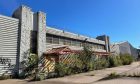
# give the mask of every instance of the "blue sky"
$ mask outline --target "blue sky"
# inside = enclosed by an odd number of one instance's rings
[[[96,36],[104,34],[109,35],[111,39],[111,42],[128,41],[135,47],[136,47],[140,46],[140,0],[0,0],[0,14],[11,16],[14,10],[19,6],[23,4],[28,6],[32,8],[32,10],[36,12],[40,10],[47,13],[47,24],[48,26],[52,26],[57,28],[76,33],[81,34],[95,38]]]

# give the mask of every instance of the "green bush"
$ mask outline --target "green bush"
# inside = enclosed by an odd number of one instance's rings
[[[2,80],[11,79],[11,75],[6,75],[2,74],[4,75],[0,76],[0,80]]]
[[[55,70],[55,71],[57,74],[57,76],[62,77],[66,75],[68,75],[68,73],[67,73],[69,70],[69,67],[62,63],[56,63]],[[71,72],[69,72],[69,73],[70,73]]]
[[[57,73],[53,72],[49,72],[46,77],[47,79],[52,78],[56,78],[57,77]]]
[[[27,60],[22,61],[22,63],[24,67],[24,69],[20,75],[20,78],[25,78],[31,76],[35,76],[36,71],[35,73],[35,71],[38,67],[38,60],[39,62],[38,57],[36,54],[31,54],[31,52],[27,58],[24,58]]]
[[[120,57],[122,61],[123,66],[124,65],[128,65],[131,64],[134,60],[133,56],[132,56],[128,54],[121,54]]]
[[[112,79],[121,77],[122,76],[116,73],[117,72],[113,72],[109,74],[106,78],[107,79]]]
[[[71,59],[73,60],[73,64],[65,64],[61,62],[57,63],[56,62],[55,69],[55,75],[57,76],[55,76],[51,74],[50,77],[54,77],[58,76],[56,77],[62,77],[66,75],[76,74],[82,72],[90,71],[93,70],[97,70],[106,68],[111,67],[118,67],[116,66],[131,64],[133,61],[133,57],[131,55],[127,54],[123,54],[116,56],[100,57],[98,58],[95,56],[94,55],[90,48],[86,47],[85,46],[83,51],[84,52],[82,52],[78,54],[72,54]],[[113,77],[113,74],[112,75]]]
[[[109,67],[109,62],[107,58],[101,58],[100,61],[102,68],[102,69],[105,68]]]
[[[44,73],[37,73],[34,79],[35,81],[39,81],[47,79],[46,78],[46,74]]]
[[[95,66],[94,62],[90,62],[89,64],[90,68],[89,70],[91,71],[94,70]]]
[[[83,66],[81,60],[77,59],[77,61],[75,63],[75,69],[76,69],[78,73],[82,72]]]
[[[121,54],[118,56],[110,56],[108,57],[109,61],[109,65],[110,63],[109,67],[114,67],[122,65],[127,65],[131,64],[134,60],[133,56],[132,56],[128,54]]]
[[[108,57],[109,63],[109,67],[116,67],[122,65],[122,64],[121,60],[119,56],[110,56]]]
[[[107,58],[103,57],[101,58],[97,58],[99,59],[94,60],[93,65],[94,65],[94,69],[97,70],[107,68],[109,66],[109,62]]]
[[[82,72],[86,72],[90,70],[90,64],[93,54],[92,48],[88,46],[84,45],[83,51],[80,53],[78,58],[81,62],[82,66],[81,70],[82,68]]]

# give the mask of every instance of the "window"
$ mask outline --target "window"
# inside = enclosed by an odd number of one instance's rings
[[[81,46],[81,42],[77,41],[76,43],[77,44],[75,45],[80,47]]]
[[[103,44],[102,49],[106,50],[105,49],[105,46]]]
[[[72,46],[76,46],[76,40],[72,40],[71,43]]]
[[[96,44],[91,42],[84,42],[80,40],[73,39],[59,36],[48,34],[46,34],[46,41],[47,43],[56,44],[66,45],[77,46],[81,47],[85,45],[86,45],[92,48],[97,49],[105,49],[105,46],[100,44]]]
[[[52,43],[52,41],[53,37],[48,35],[47,34],[46,41],[48,43]]]
[[[55,44],[59,44],[59,38],[55,36],[53,36],[53,43]]]
[[[98,45],[95,45],[95,49],[98,49]]]
[[[71,45],[71,40],[67,39],[65,39],[64,44],[65,45]]]
[[[64,38],[60,38],[59,40],[59,44],[65,45],[64,44]]]
[[[100,45],[98,45],[98,49],[102,49],[102,46]]]

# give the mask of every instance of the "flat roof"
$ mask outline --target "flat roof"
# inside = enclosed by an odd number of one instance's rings
[[[6,16],[0,14],[0,18],[1,17],[12,20],[18,21],[20,20],[12,17]]]

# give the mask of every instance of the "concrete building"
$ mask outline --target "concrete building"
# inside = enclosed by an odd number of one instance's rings
[[[138,53],[138,60],[140,60],[140,49],[137,49]]]
[[[60,48],[58,47],[68,46],[70,49],[75,50],[82,50],[83,48],[83,43],[92,47],[93,51],[100,52],[106,52],[106,53],[110,52],[110,48],[109,37],[104,35],[102,36],[98,36],[96,39],[81,35],[72,33],[66,31],[53,28],[46,25],[46,14],[40,11],[35,13],[29,7],[25,6],[21,6],[17,9],[16,9],[11,18],[6,16],[0,15],[0,72],[1,74],[6,72],[11,73],[20,73],[22,70],[22,61],[23,61],[25,56],[29,56],[28,55],[29,52],[37,54],[40,58],[43,54],[43,53],[54,48]]]
[[[138,53],[137,49],[133,47],[130,43],[126,41],[127,42],[121,42],[112,44],[111,47],[111,53],[112,51],[115,55],[124,54],[129,54],[133,56],[135,57],[133,58],[138,58]]]

